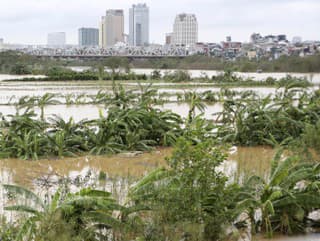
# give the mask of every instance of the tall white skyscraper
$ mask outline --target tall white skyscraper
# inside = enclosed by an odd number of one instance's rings
[[[189,14],[183,13],[176,16],[173,28],[172,40],[172,44],[176,45],[185,46],[191,46],[198,42],[198,25],[196,16],[193,14]]]
[[[49,33],[47,39],[47,45],[50,47],[64,47],[66,44],[66,36],[65,32],[55,32],[53,33]]]
[[[102,17],[99,27],[99,46],[102,47],[111,47],[115,45],[116,43],[120,42],[124,42],[124,15],[123,10],[115,9],[116,10],[112,9],[111,10],[107,10],[106,14],[107,15]]]
[[[129,9],[129,44],[132,46],[145,46],[149,44],[149,6],[148,8],[146,4],[136,4],[131,6],[133,7]]]

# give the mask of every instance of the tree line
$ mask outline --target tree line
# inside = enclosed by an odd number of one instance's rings
[[[320,55],[307,56],[302,58],[297,56],[282,56],[278,59],[274,60],[270,60],[262,58],[258,60],[248,60],[247,58],[239,59],[235,61],[229,61],[219,58],[209,57],[201,55],[195,55],[182,58],[170,58],[138,59],[122,57],[109,57],[104,60],[65,60],[59,59],[55,60],[51,59],[39,59],[33,56],[14,51],[5,51],[0,53],[0,72],[7,74],[46,74],[49,68],[53,67],[80,66],[92,66],[90,67],[108,66],[112,69],[116,66],[120,66],[124,68],[141,68],[164,69],[188,69],[219,70],[223,71],[229,69],[233,71],[246,72],[254,72],[258,71],[269,72],[290,72],[313,73],[320,72]]]

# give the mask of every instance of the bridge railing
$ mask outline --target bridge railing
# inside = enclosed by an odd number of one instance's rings
[[[182,57],[188,55],[188,50],[183,47],[169,47],[166,46],[162,47],[133,47],[111,48],[96,48],[92,47],[82,48],[46,48],[28,49],[24,49],[20,50],[21,52],[32,55],[39,56],[59,56],[63,57],[66,56],[73,57],[71,56],[79,57],[83,56],[84,57],[89,56],[95,57],[93,56],[99,57],[99,56],[103,57],[114,56],[144,56],[148,57],[152,56],[154,57],[161,56],[159,57],[172,56]]]

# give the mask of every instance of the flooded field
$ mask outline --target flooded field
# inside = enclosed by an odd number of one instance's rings
[[[46,77],[43,75],[8,75],[0,74],[0,81],[13,79],[17,79],[32,78],[36,78],[40,79]]]
[[[61,82],[34,82],[0,82],[0,111],[3,115],[14,114],[16,113],[16,109],[14,105],[22,96],[40,96],[46,93],[52,93],[58,96],[55,98],[64,104],[69,95],[75,98],[80,95],[82,101],[90,101],[90,96],[94,96],[101,90],[111,93],[112,87],[111,81],[102,83],[98,82],[91,82],[87,81],[81,82],[69,82],[65,83]],[[104,109],[102,105],[82,104],[71,104],[69,105],[62,104],[58,105],[45,106],[45,114],[47,117],[56,114],[67,120],[71,117],[76,121],[84,119],[94,119],[99,117],[99,112]],[[200,86],[192,85],[186,86],[183,84],[176,84],[174,89],[169,86],[171,85],[165,85],[158,88],[159,94],[166,93],[174,95],[178,93],[183,94],[188,91],[202,92],[209,91],[217,93],[221,90],[221,88],[210,86]],[[184,103],[178,103],[174,102],[178,99],[174,96],[168,96],[167,98],[170,102],[158,107],[164,110],[170,110],[186,118],[189,109],[188,105]],[[277,90],[271,87],[236,87],[229,89],[237,92],[252,91],[263,97],[275,94]],[[214,114],[222,110],[222,105],[217,103],[213,105],[207,105],[205,113],[205,118],[212,119]],[[122,83],[126,89],[137,89],[137,83]],[[319,87],[311,87],[314,89]]]
[[[166,165],[165,158],[171,155],[172,148],[160,148],[148,153],[126,153],[110,156],[94,156],[90,155],[58,159],[54,158],[36,161],[28,161],[13,159],[0,159],[0,183],[13,183],[29,187],[43,195],[56,189],[62,179],[69,180],[72,184],[71,188],[78,188],[82,182],[86,185],[95,185],[106,190],[118,192],[118,201],[123,201],[130,185],[134,184],[137,179],[154,169]],[[112,82],[101,82],[45,82],[37,81],[28,83],[22,82],[0,82],[0,111],[3,115],[16,114],[16,106],[5,104],[11,101],[16,100],[23,96],[39,96],[48,92],[60,95],[96,95],[99,90],[112,91]],[[232,147],[228,159],[221,165],[220,170],[226,173],[233,180],[241,181],[252,175],[259,175],[267,179],[270,163],[276,151],[267,147]],[[60,105],[50,105],[45,107],[45,118],[54,115],[58,115],[67,120],[72,117],[76,122],[85,119],[97,119],[100,114],[107,115],[107,111],[103,105],[95,105],[89,104],[73,105],[58,104]],[[182,93],[189,91],[203,92],[208,90],[219,93],[220,89],[204,82],[199,85],[182,83],[180,88],[179,84],[157,83],[155,85],[160,93]],[[157,106],[163,110],[170,110],[184,117],[188,116],[189,105],[185,103],[170,102]],[[258,87],[248,88],[239,87],[231,89],[239,92],[249,90],[253,91],[261,96],[265,96],[275,93],[275,88]],[[271,241],[295,241],[302,240],[311,241],[320,240],[320,235],[311,234],[306,236],[286,237],[276,237]],[[213,120],[215,114],[222,111],[222,105],[218,103],[213,105],[206,105],[205,119]],[[127,89],[136,88],[138,84],[131,82],[123,83]],[[264,237],[254,237],[258,241],[265,241]],[[0,204],[3,195],[0,189]],[[0,212],[4,211],[2,205],[0,205]],[[39,108],[35,108],[36,113],[40,112]],[[62,102],[64,97],[60,97]]]
[[[170,156],[172,152],[172,148],[160,148],[148,153],[138,154],[130,153],[126,153],[109,156],[90,156],[71,157],[59,159],[44,159],[36,161],[29,161],[14,159],[0,159],[0,183],[14,183],[22,185],[33,186],[36,179],[46,175],[56,175],[60,177],[69,177],[79,175],[87,170],[91,170],[98,174],[101,171],[106,173],[111,177],[118,177],[116,176],[137,178],[143,176],[148,172],[166,164],[165,158]],[[274,154],[274,150],[266,147],[239,147],[234,153],[229,156],[228,160],[221,167],[223,171],[232,174],[237,172],[241,173],[245,173],[249,175],[258,174],[265,174],[270,166],[270,161]]]
[[[13,159],[0,159],[0,183],[5,184],[16,184],[30,188],[43,197],[50,195],[56,191],[58,187],[66,181],[71,191],[75,192],[84,187],[94,187],[112,192],[114,197],[121,203],[125,202],[128,190],[137,180],[156,168],[166,166],[166,157],[170,157],[173,148],[158,148],[153,151],[148,153],[123,153],[111,156],[98,156],[88,155],[84,156],[63,158],[43,159],[36,161]],[[259,174],[264,175],[270,166],[270,161],[274,153],[273,149],[260,147],[258,148],[236,148],[236,151],[221,165],[220,170],[227,174],[232,179],[243,179],[248,175]],[[0,188],[0,214],[4,214],[3,208],[3,204],[4,197],[2,188]],[[7,218],[13,218],[9,215]]]
[[[52,93],[58,95],[57,99],[62,103],[65,103],[67,95],[75,96],[84,96],[83,99],[90,101],[87,96],[96,95],[100,90],[109,91],[111,92],[112,86],[112,82],[106,82],[102,84],[99,82],[90,82],[86,81],[82,82],[70,82],[66,83],[58,82],[32,82],[28,83],[24,82],[0,82],[0,111],[3,115],[14,114],[16,113],[16,109],[13,103],[16,103],[22,96],[40,96],[46,93]],[[49,117],[54,114],[58,115],[67,120],[71,117],[76,121],[84,119],[97,119],[101,110],[104,110],[103,113],[107,112],[102,105],[83,104],[79,105],[74,104],[68,105],[63,104],[59,105],[45,106],[45,116]],[[185,86],[179,88],[179,83],[175,88],[171,88],[170,85],[162,87],[158,89],[159,93],[183,94],[187,91],[192,91],[201,92],[208,91],[219,92],[221,88],[213,87],[214,86],[200,87],[191,85],[187,87]],[[185,118],[188,114],[189,106],[185,103],[177,103],[166,103],[158,107],[163,110],[171,110]],[[265,96],[276,92],[276,88],[242,88],[232,88],[231,89],[239,92],[249,90],[253,91],[262,96]],[[207,106],[205,113],[205,118],[212,119],[214,114],[222,110],[221,104],[216,104]],[[137,83],[123,83],[127,89],[137,88]],[[170,101],[175,101],[177,97],[168,97]],[[35,112],[40,112],[37,108]]]
[[[97,94],[101,90],[108,92],[112,91],[112,81],[70,81],[66,82],[42,81],[25,82],[21,81],[13,82],[0,81],[0,105],[17,102],[18,99],[24,96],[40,96],[46,93],[52,93],[58,96],[60,101],[64,103],[66,95],[73,96],[92,96]],[[152,84],[153,88],[157,89],[159,94],[165,93],[174,95],[178,93],[182,94],[189,91],[194,91],[199,93],[207,91],[218,92],[223,88],[217,87],[213,84],[207,83],[173,83],[157,82]],[[238,92],[252,91],[263,97],[274,94],[278,90],[273,87],[231,87],[227,89]],[[139,90],[139,84],[135,82],[120,82],[126,89]],[[319,86],[309,87],[309,90],[318,89]],[[149,83],[143,83],[140,85],[149,85]]]

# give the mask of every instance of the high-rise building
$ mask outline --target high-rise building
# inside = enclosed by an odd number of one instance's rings
[[[149,44],[149,6],[148,8],[146,4],[134,4],[129,10],[129,44],[132,46],[145,46]]]
[[[197,43],[198,41],[198,25],[196,16],[193,14],[189,14],[183,13],[176,16],[173,28],[173,32],[172,41],[174,45],[185,46],[191,46]]]
[[[47,39],[47,45],[50,47],[64,47],[66,44],[66,36],[65,32],[55,32],[53,33],[49,33]]]
[[[4,39],[2,38],[0,38],[0,44],[3,44],[4,43]]]
[[[106,15],[107,16],[102,17],[99,28],[99,43],[100,47],[111,47],[115,45],[116,43],[120,42],[124,42],[124,15],[123,10],[115,9],[116,10],[112,9],[111,10],[107,10]]]
[[[93,28],[80,28],[78,31],[78,42],[79,46],[98,46],[99,42],[99,29]]]

